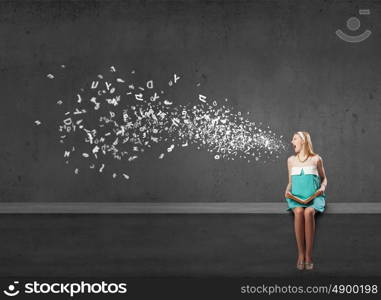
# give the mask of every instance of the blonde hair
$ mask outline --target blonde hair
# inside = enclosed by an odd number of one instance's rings
[[[299,131],[294,134],[300,135],[299,136],[303,139],[305,143],[304,144],[304,149],[309,158],[309,156],[313,156],[317,155],[313,150],[313,146],[309,132],[303,131]]]

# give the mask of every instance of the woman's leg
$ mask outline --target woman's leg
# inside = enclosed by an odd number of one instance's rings
[[[315,229],[315,209],[312,207],[307,207],[304,212],[305,225],[305,229],[306,249],[306,262],[312,262],[312,254],[314,237]]]
[[[297,207],[293,209],[294,215],[294,227],[297,245],[298,251],[298,262],[304,261],[305,257],[305,243],[304,245],[305,237],[305,232],[304,225],[305,227],[304,216],[304,208],[302,207]]]

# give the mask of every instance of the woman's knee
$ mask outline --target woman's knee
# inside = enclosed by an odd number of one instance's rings
[[[296,216],[302,216],[304,213],[304,208],[302,207],[295,207],[294,209],[293,207],[293,211],[295,215]]]
[[[307,217],[311,217],[315,215],[315,209],[313,207],[309,207],[305,209],[304,212],[304,216]]]

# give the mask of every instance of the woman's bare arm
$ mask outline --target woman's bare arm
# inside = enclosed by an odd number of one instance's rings
[[[288,184],[285,191],[285,197],[287,197],[287,194],[288,192],[291,193],[291,169],[292,165],[291,161],[291,157],[289,157],[287,161],[288,173]]]
[[[321,179],[321,185],[325,185],[324,186],[325,189],[327,185],[327,178],[324,167],[323,160],[319,155],[318,157],[318,163],[317,161],[318,172]]]

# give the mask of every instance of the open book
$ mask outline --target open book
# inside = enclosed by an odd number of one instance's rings
[[[313,199],[321,194],[321,191],[318,191],[313,194],[313,195],[308,198],[304,200],[293,195],[294,194],[289,193],[287,198],[293,199],[294,200],[302,204],[306,204],[313,200]]]

